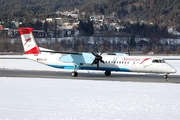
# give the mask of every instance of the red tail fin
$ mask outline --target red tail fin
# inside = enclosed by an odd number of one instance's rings
[[[21,38],[23,45],[25,53],[26,54],[40,54],[40,50],[36,43],[36,42],[32,33],[34,29],[32,28],[19,28],[18,30],[21,36]]]

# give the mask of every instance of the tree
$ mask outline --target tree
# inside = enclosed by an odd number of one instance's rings
[[[79,28],[78,28],[83,35],[91,36],[95,33],[94,32],[93,22],[89,20],[87,21],[88,22],[81,20],[79,24]]]
[[[144,46],[143,48],[142,46],[142,52],[144,53],[148,53],[149,51],[149,50],[148,46]]]
[[[164,51],[165,54],[170,54],[171,52],[171,50],[169,46],[165,46]]]
[[[94,30],[93,23],[92,21],[88,21],[88,35],[92,36],[94,34]]]
[[[129,47],[131,48],[135,48],[136,46],[135,35],[133,34],[129,42]]]

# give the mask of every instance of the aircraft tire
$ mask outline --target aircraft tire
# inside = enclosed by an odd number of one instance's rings
[[[168,77],[167,73],[166,75],[163,76],[164,79],[167,79]]]
[[[71,73],[72,78],[73,77],[77,77],[78,76],[78,72],[74,71],[72,72]]]
[[[105,75],[108,76],[112,75],[111,74],[111,71],[105,71]]]

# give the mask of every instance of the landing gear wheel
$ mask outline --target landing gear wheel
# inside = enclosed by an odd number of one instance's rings
[[[165,78],[167,83],[168,81],[168,74],[170,73],[168,73],[163,76],[164,78],[164,80]]]
[[[166,75],[163,76],[165,80],[166,79],[168,78],[168,77],[167,73]]]
[[[104,73],[106,76],[110,76],[111,75],[111,71],[105,71],[105,73]]]
[[[71,73],[72,78],[73,77],[77,77],[78,76],[78,72],[74,71],[72,72]]]

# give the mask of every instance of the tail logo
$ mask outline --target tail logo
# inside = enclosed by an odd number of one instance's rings
[[[24,41],[26,41],[24,45],[28,44],[26,43],[28,42],[32,39],[30,38],[29,38]]]

